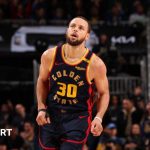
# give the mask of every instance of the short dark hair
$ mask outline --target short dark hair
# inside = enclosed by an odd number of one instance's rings
[[[125,100],[126,100],[132,103],[134,103],[134,102],[133,98],[129,95],[130,96],[126,96],[122,99]]]
[[[91,31],[91,25],[87,19],[85,17],[81,16],[78,16],[74,18],[69,21],[69,25],[70,23],[73,19],[78,18],[82,19],[87,22],[88,26],[88,33],[92,32]]]

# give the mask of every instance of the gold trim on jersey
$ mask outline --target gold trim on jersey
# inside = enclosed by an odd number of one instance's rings
[[[88,63],[86,71],[86,78],[88,83],[91,84],[92,84],[92,83],[89,76],[90,72],[89,74],[89,70],[92,58],[93,58],[93,53],[91,57],[89,61],[88,59]]]
[[[56,53],[57,47],[57,46],[53,48],[55,48],[52,56],[52,60],[50,65],[49,68],[49,72],[51,72],[52,68],[53,68],[56,56]]]
[[[80,63],[84,60],[85,60],[86,55],[87,55],[89,51],[86,47],[86,52],[85,53],[78,61],[72,62],[71,62],[67,60],[66,59],[64,55],[64,46],[63,44],[61,52],[62,58],[65,63],[69,65],[76,65]]]
[[[85,58],[85,56],[82,60],[88,63],[90,63],[90,60]]]

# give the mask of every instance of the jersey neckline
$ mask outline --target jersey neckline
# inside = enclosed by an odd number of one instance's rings
[[[87,55],[89,51],[86,47],[86,52],[85,53],[79,60],[72,62],[68,61],[64,56],[64,45],[62,45],[61,49],[61,53],[62,59],[64,62],[65,63],[69,65],[73,65],[72,66],[80,64],[82,61],[83,59],[84,61],[84,59]]]

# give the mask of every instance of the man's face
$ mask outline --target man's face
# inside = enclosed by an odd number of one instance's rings
[[[137,124],[133,124],[131,130],[132,130],[132,134],[137,134],[135,135],[140,134],[140,126]]]
[[[76,18],[71,21],[67,30],[66,37],[67,43],[71,45],[72,46],[77,46],[81,44],[88,39],[89,35],[88,30],[88,23],[84,20],[80,18]]]
[[[131,100],[125,99],[124,99],[122,103],[123,108],[126,110],[130,110],[132,107],[132,102],[129,101]]]
[[[24,130],[28,132],[32,130],[33,128],[31,124],[27,122],[24,124]]]
[[[136,87],[134,90],[134,95],[137,96],[142,94],[142,88],[140,87]]]

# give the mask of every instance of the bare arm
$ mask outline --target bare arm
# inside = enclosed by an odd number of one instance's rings
[[[94,136],[96,136],[100,135],[103,129],[102,124],[102,119],[107,109],[109,102],[109,93],[108,80],[106,74],[107,70],[106,72],[106,67],[102,60],[98,57],[96,55],[92,56],[94,57],[91,64],[91,72],[93,72],[95,73],[91,75],[94,80],[97,90],[97,91],[99,94],[100,95],[97,103],[97,112],[96,117],[98,117],[98,119],[96,118],[94,118],[93,122],[92,120],[91,132],[92,132]]]
[[[49,88],[49,74],[50,68],[52,64],[53,59],[54,49],[50,49],[46,51],[42,54],[41,59],[41,63],[39,72],[39,76],[37,82],[37,86],[36,93],[37,95],[38,109],[45,109],[45,101],[47,97]]]
[[[41,62],[39,75],[37,83],[37,91],[36,89],[37,96],[38,110],[43,109],[45,110],[43,110],[38,112],[38,114],[36,120],[38,124],[39,125],[43,125],[49,123],[50,123],[50,118],[46,116],[46,112],[45,109],[46,109],[45,105],[46,99],[48,95],[49,89],[49,73],[51,69],[53,63],[55,51],[55,49],[50,49],[46,51],[45,51],[41,57]]]
[[[97,115],[95,115],[101,118],[103,118],[104,115],[107,109],[109,102],[109,91],[108,80],[106,74],[107,70],[106,72],[106,67],[104,63],[98,58],[96,58],[95,61],[96,61],[95,64],[96,64],[94,70],[95,68],[95,72],[94,79],[97,90],[100,96],[98,100],[97,111]]]

